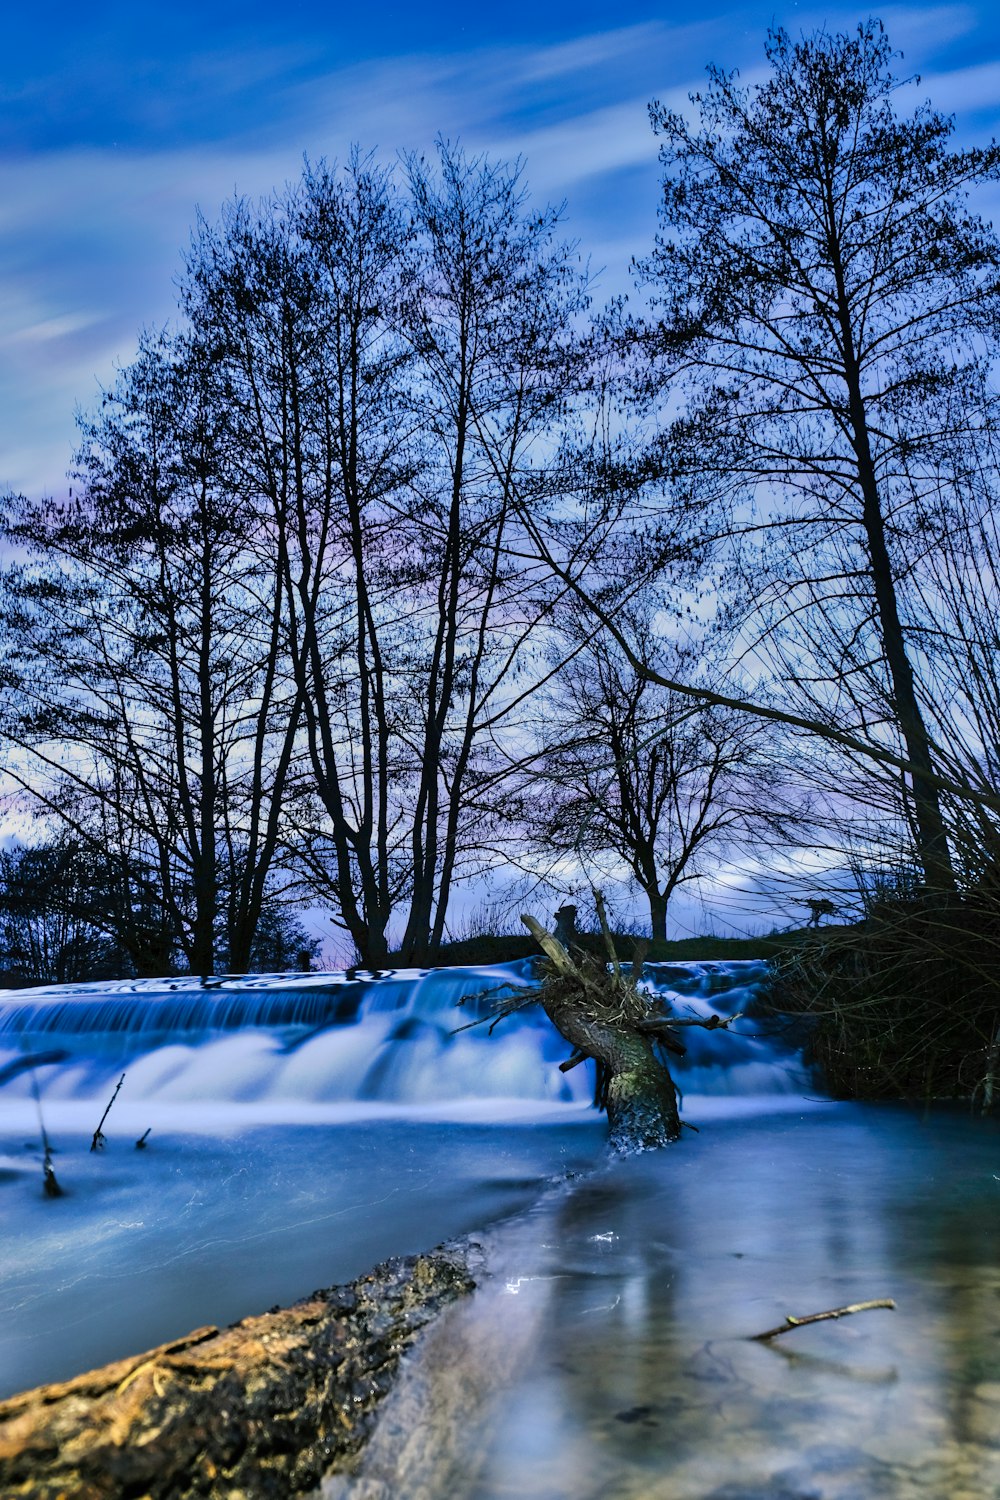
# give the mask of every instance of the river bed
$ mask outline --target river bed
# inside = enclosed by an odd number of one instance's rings
[[[610,1166],[546,1196],[532,1211],[485,1236],[488,1269],[475,1296],[444,1314],[391,1397],[357,1478],[328,1480],[324,1500],[387,1500],[391,1494],[440,1500],[891,1500],[993,1500],[1000,1488],[1000,1131],[956,1111],[839,1105],[813,1111],[716,1120],[672,1149]],[[884,1296],[898,1306],[795,1330],[766,1345],[747,1338],[794,1316]]]

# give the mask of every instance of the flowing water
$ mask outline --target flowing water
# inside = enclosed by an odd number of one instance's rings
[[[55,1060],[44,1071],[46,1101],[99,1101],[122,1069],[128,1072],[127,1098],[159,1106],[249,1105],[248,1118],[321,1118],[324,1105],[352,1102],[396,1108],[427,1107],[437,1113],[451,1103],[501,1098],[563,1105],[586,1104],[593,1087],[584,1068],[562,1075],[557,1066],[569,1050],[535,1005],[518,1012],[491,1034],[486,1024],[467,1026],[490,1015],[498,1001],[534,987],[534,960],[480,968],[317,975],[128,981],[56,986],[0,994],[0,1074],[29,1047]],[[737,1022],[721,1047],[719,1037],[691,1028],[684,1039],[689,1051],[674,1069],[685,1094],[749,1096],[795,1093],[807,1084],[792,1041],[749,1017]],[[683,1014],[707,1016],[753,1010],[768,971],[760,961],[647,965],[646,984]],[[29,1095],[30,1080],[23,1074],[4,1088],[4,1098]]]
[[[446,1314],[407,1369],[358,1478],[328,1482],[329,1497],[479,1500],[621,1497],[625,1500],[971,1500],[1000,1494],[1000,1158],[995,1127],[960,1115],[824,1104],[799,1060],[796,1036],[755,1016],[764,964],[696,963],[649,967],[647,981],[683,1014],[747,1012],[730,1032],[686,1031],[689,1053],[675,1068],[690,1131],[676,1148],[607,1166],[585,1068],[559,1073],[567,1049],[534,1006],[497,1029],[454,1030],[491,1009],[483,990],[531,986],[528,962],[485,969],[56,987],[0,995],[0,1389],[10,1392],[348,1278],[380,1258],[487,1225],[480,1290]],[[797,1330],[767,1346],[745,1337],[795,1315],[888,1295],[899,1307]],[[34,1071],[64,1199],[42,1198],[39,1125],[26,1053],[38,1059]],[[90,1138],[122,1071],[126,1080],[105,1124],[105,1150],[89,1152]]]
[[[607,1167],[551,1193],[529,1213],[485,1235],[486,1269],[474,1298],[447,1311],[395,1390],[357,1478],[326,1481],[323,1500],[733,1500],[996,1500],[1000,1481],[1000,1131],[959,1113],[837,1105],[808,1113],[720,1119],[680,1146]],[[898,1305],[793,1330],[767,1345],[749,1337],[798,1316],[887,1296]]]
[[[521,1011],[490,1036],[486,1026],[455,1030],[489,1013],[499,997],[534,985],[531,961],[485,969],[129,982],[39,988],[0,996],[0,1392],[59,1378],[183,1333],[204,1322],[220,1323],[356,1275],[387,1254],[419,1250],[530,1204],[553,1173],[585,1169],[600,1156],[605,1127],[588,1105],[592,1084],[584,1067],[563,1075],[557,1066],[568,1050],[535,1005]],[[787,1098],[803,1076],[790,1045],[749,1034],[759,1028],[749,1020],[736,1023],[747,1033],[726,1041],[696,1031],[686,1078],[702,1090],[707,1082],[742,1093],[763,1087]],[[767,975],[763,965],[696,965],[650,970],[650,982],[688,1012],[747,1009]],[[37,1087],[64,1199],[41,1196],[41,1140],[33,1088]],[[106,1147],[91,1153],[89,1141],[122,1074],[125,1080],[105,1123]],[[149,1129],[143,1151],[133,1143]]]

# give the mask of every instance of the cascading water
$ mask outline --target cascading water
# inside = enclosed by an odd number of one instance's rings
[[[529,1205],[552,1174],[586,1170],[601,1157],[607,1126],[591,1108],[589,1068],[558,1071],[569,1050],[537,1006],[528,1005],[489,1033],[488,1024],[457,1030],[493,1011],[498,992],[536,984],[534,962],[480,968],[125,982],[56,986],[0,994],[0,1394],[65,1376],[178,1336],[203,1323],[218,1324],[357,1275],[387,1255],[421,1250]],[[749,1014],[728,1031],[685,1030],[686,1059],[671,1059],[688,1118],[801,1105],[807,1077],[792,1043]],[[753,1012],[768,977],[764,963],[689,963],[648,967],[645,980],[681,1014]],[[47,1200],[42,1194],[42,1119],[65,1197]],[[122,1072],[126,1079],[103,1126],[107,1147],[91,1152],[90,1141]]]
[[[269,1118],[294,1117],[313,1107],[352,1103],[373,1106],[453,1106],[463,1101],[512,1100],[580,1106],[588,1101],[592,1086],[585,1069],[558,1071],[568,1049],[536,1006],[502,1021],[492,1035],[487,1025],[458,1029],[489,1014],[499,995],[535,985],[535,962],[530,959],[482,968],[235,977],[203,981],[187,978],[57,986],[0,994],[0,1078],[25,1049],[50,1059],[40,1069],[46,1101],[98,1100],[122,1069],[127,1075],[126,1099],[146,1105],[260,1104]],[[644,983],[681,1016],[750,1012],[724,1033],[685,1029],[686,1056],[670,1063],[684,1097],[798,1095],[808,1083],[794,1048],[773,1025],[765,1029],[754,1013],[769,975],[764,962],[744,961],[648,965]],[[32,1083],[23,1072],[4,1091],[7,1098],[27,1095]]]

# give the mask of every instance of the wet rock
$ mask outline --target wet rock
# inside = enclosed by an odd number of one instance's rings
[[[451,1250],[388,1261],[347,1288],[324,1289],[291,1307],[245,1319],[227,1329],[204,1328],[174,1342],[59,1384],[44,1386],[0,1403],[0,1493],[12,1500],[118,1500],[131,1495],[148,1500],[272,1500],[313,1490],[326,1472],[361,1449],[373,1425],[375,1408],[389,1388],[401,1354],[442,1307],[475,1286],[463,1254]]]

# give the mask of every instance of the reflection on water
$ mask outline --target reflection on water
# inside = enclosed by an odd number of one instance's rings
[[[997,1127],[944,1111],[929,1118],[897,1108],[838,1106],[809,1116],[721,1122],[679,1147],[619,1165],[561,1191],[523,1218],[494,1232],[489,1247],[493,1273],[471,1301],[450,1311],[408,1373],[358,1479],[327,1481],[325,1496],[372,1500],[395,1493],[462,1500],[589,1500],[917,1500],[985,1500],[1000,1493],[1000,1158]],[[899,1307],[797,1330],[767,1346],[746,1339],[784,1318],[886,1295]]]

